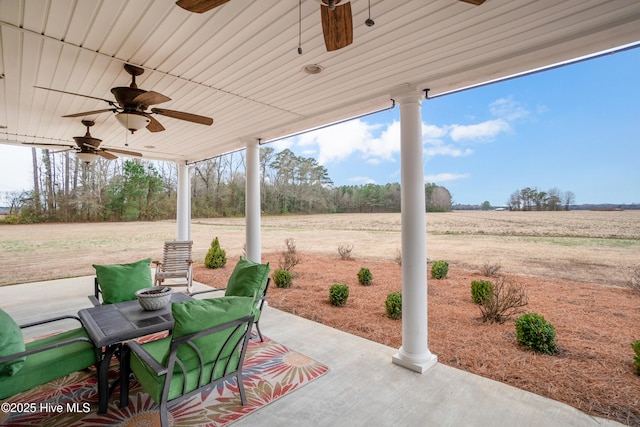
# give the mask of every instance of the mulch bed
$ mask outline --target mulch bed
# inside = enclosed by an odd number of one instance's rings
[[[486,377],[566,403],[592,415],[613,419],[628,425],[640,426],[640,377],[635,372],[631,342],[640,339],[640,293],[624,288],[592,285],[524,276],[508,276],[526,287],[529,301],[526,311],[543,315],[556,329],[559,352],[553,356],[536,353],[518,345],[515,336],[514,318],[501,324],[483,322],[478,307],[471,301],[470,286],[472,280],[488,279],[478,272],[458,269],[451,264],[448,275],[444,280],[428,279],[428,338],[430,351],[436,355],[440,363]],[[401,321],[387,318],[384,303],[388,293],[401,290],[401,266],[393,262],[342,260],[338,257],[301,254],[301,262],[295,267],[293,284],[289,289],[270,288],[268,302],[273,307],[396,348],[401,347]],[[194,267],[194,280],[217,287],[224,287],[236,261],[231,259],[223,269],[210,270],[199,264]],[[329,287],[335,283],[349,284],[350,294],[345,307],[334,307],[328,302]],[[368,267],[374,276],[371,287],[358,284],[357,272],[362,267]],[[270,262],[272,272],[278,265],[279,254],[263,254],[263,262]]]

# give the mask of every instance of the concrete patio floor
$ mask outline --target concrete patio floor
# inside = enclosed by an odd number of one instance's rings
[[[329,372],[317,380],[244,418],[234,425],[241,426],[450,426],[622,426],[620,423],[588,415],[568,405],[454,368],[439,363],[421,375],[391,363],[391,357],[398,350],[268,307],[261,317],[261,330],[266,336],[329,366]],[[0,287],[0,307],[7,312],[20,324],[66,314],[76,314],[79,309],[92,306],[86,296],[93,291],[93,276]],[[38,336],[50,331],[46,327],[33,330],[29,336]],[[208,288],[201,284],[195,284],[195,290]]]

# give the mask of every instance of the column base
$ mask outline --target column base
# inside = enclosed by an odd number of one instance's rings
[[[392,358],[392,362],[396,364],[421,374],[425,372],[437,363],[437,356],[427,351],[427,353],[423,355],[413,355],[407,354],[401,347],[398,352]]]

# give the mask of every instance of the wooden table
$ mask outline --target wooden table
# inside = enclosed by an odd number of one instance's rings
[[[108,373],[111,359],[123,342],[147,335],[172,329],[174,322],[171,312],[171,304],[169,304],[162,309],[154,311],[145,311],[136,300],[125,302],[98,306],[80,310],[78,314],[89,336],[95,345],[101,352],[101,357],[98,364],[98,388],[99,404],[98,413],[103,415],[107,412],[109,397],[117,382],[110,386],[108,379]],[[171,303],[191,300],[193,298],[183,293],[173,292],[171,298]],[[120,378],[120,381],[128,381],[128,378]]]

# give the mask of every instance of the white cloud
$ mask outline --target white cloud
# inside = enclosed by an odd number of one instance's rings
[[[526,117],[531,113],[519,103],[513,100],[511,96],[504,98],[500,98],[489,105],[490,112],[494,116],[510,121]]]
[[[349,179],[349,182],[352,182],[357,185],[360,184],[375,184],[375,180],[371,178],[363,176],[357,176]]]
[[[510,131],[510,126],[508,122],[502,119],[498,119],[494,120],[491,120],[476,124],[470,125],[451,125],[450,136],[452,140],[457,142],[463,140],[489,140],[491,139],[500,133]]]
[[[432,144],[425,147],[424,152],[427,157],[442,156],[456,157],[460,157],[467,156],[473,154],[473,149],[469,148],[460,148],[449,144],[445,144],[442,142],[439,144]]]
[[[371,139],[371,126],[361,120],[353,120],[306,133],[297,137],[297,144],[301,147],[316,147],[318,154],[316,159],[318,163],[324,165],[331,162],[339,162],[346,159],[355,152],[367,153],[367,141]]]
[[[442,173],[441,173],[438,174],[428,175],[425,176],[425,182],[436,183],[440,184],[446,182],[469,178],[469,174]]]
[[[269,143],[269,146],[273,148],[276,153],[280,152],[286,149],[291,149],[291,148],[294,144],[293,145],[294,142],[292,138],[287,138],[283,139],[277,140],[271,143]]]

